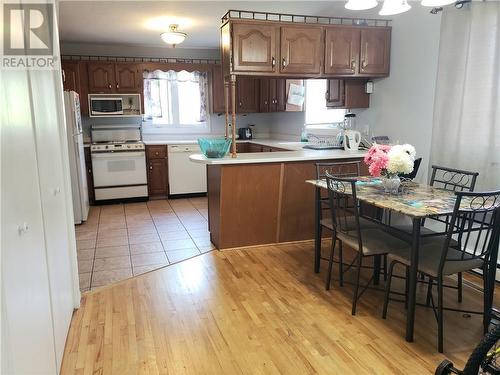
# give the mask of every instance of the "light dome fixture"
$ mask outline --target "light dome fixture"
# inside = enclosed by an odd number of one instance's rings
[[[422,6],[431,7],[440,7],[445,6],[450,4],[455,3],[455,0],[422,0],[421,3]]]
[[[181,43],[186,39],[187,35],[186,33],[181,32],[177,30],[178,26],[177,24],[172,24],[169,26],[170,30],[169,32],[165,32],[160,35],[162,39],[165,43],[170,44],[175,48],[175,46]]]
[[[377,0],[348,0],[346,4],[345,3],[345,8],[351,10],[364,10],[371,9],[377,6],[378,4]]]
[[[383,6],[379,13],[379,15],[393,15],[403,13],[411,9],[411,7],[408,3],[407,0],[384,0]]]

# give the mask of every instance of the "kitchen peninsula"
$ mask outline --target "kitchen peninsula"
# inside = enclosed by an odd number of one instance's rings
[[[323,150],[304,150],[301,142],[257,141],[261,145],[287,150],[275,152],[241,153],[235,158],[229,156],[219,159],[209,159],[200,154],[190,155],[191,162],[207,164],[207,174],[209,229],[212,243],[220,249],[314,239],[314,186],[305,183],[305,180],[316,178],[316,162],[345,162],[362,160],[365,151]],[[362,170],[362,174],[367,174],[366,170]]]

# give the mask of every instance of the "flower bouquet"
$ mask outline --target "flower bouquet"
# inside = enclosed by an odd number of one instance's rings
[[[370,175],[377,177],[382,177],[382,183],[386,192],[391,193],[397,193],[401,182],[399,174],[408,174],[413,171],[416,152],[414,147],[408,144],[391,146],[385,145],[374,144],[368,151],[364,158],[364,162],[368,165]]]

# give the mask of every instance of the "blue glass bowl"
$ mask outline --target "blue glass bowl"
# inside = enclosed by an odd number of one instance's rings
[[[227,139],[213,139],[199,138],[198,143],[204,155],[208,158],[223,158],[228,152],[231,144],[231,140]]]

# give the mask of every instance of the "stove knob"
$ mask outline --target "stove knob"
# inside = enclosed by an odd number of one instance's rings
[[[127,148],[131,148],[131,145],[127,145]]]
[[[106,145],[105,148],[106,149],[108,149],[110,147]]]

